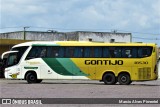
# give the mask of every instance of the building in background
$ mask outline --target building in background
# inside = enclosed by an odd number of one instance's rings
[[[16,32],[0,33],[0,55],[4,52],[10,50],[10,48],[14,45],[25,42],[30,41],[87,41],[104,42],[130,42],[132,41],[132,37],[131,33],[126,33],[108,32],[93,32],[85,31],[67,32],[54,32],[52,31],[48,32],[30,31],[18,31]]]

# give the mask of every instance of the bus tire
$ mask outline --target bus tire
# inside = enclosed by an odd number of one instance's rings
[[[37,76],[33,73],[29,73],[26,75],[26,79],[28,83],[37,83]]]
[[[131,78],[130,80],[130,75],[127,73],[121,73],[118,77],[118,81],[120,85],[128,85],[132,83]]]
[[[107,85],[114,85],[116,82],[116,78],[114,74],[112,73],[108,73],[104,74],[103,78],[103,82]]]
[[[42,81],[42,79],[37,79],[36,83],[41,83]]]

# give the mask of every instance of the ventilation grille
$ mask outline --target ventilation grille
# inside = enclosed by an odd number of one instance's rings
[[[139,68],[138,72],[139,76],[139,79],[144,80],[150,79],[151,77],[151,68],[150,67],[147,67],[143,68]]]

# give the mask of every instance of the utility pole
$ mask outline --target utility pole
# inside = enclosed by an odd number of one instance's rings
[[[110,32],[117,33],[117,30],[113,29],[115,30],[113,30]]]
[[[26,40],[26,28],[30,28],[26,26],[22,28],[25,30],[23,30],[24,34],[24,40]]]

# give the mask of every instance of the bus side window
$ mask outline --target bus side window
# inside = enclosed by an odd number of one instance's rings
[[[59,52],[58,53],[59,55],[58,56],[59,58],[63,58],[65,54],[64,51],[65,53],[65,48],[63,47],[59,47]]]
[[[75,47],[74,56],[75,58],[79,58],[83,57],[83,47]]]
[[[151,55],[152,54],[152,50],[151,47],[146,47],[148,48],[145,48],[143,52],[144,52],[143,55],[147,57]]]
[[[129,58],[133,57],[132,52],[132,48],[127,48],[123,47],[122,52],[122,57],[125,58]]]
[[[46,47],[38,47],[34,46],[36,47],[32,47],[31,51],[29,53],[26,58],[26,59],[30,59],[44,57],[42,58],[46,57],[46,50],[47,52]]]
[[[138,57],[138,53],[137,55],[138,51],[138,48],[136,47],[132,47],[132,58],[137,58]]]
[[[46,51],[47,53],[46,47],[42,47],[40,48],[39,49],[39,53],[38,51],[39,54],[40,59],[41,58],[45,58],[46,56]]]
[[[32,47],[32,48],[26,58],[27,59],[32,59],[37,57],[38,47]]]
[[[143,57],[142,52],[142,48],[139,48],[138,51],[138,57],[141,58]]]
[[[66,52],[65,57],[68,58],[73,58],[74,56],[74,51],[75,47],[66,47],[66,51],[65,49]]]
[[[52,47],[50,46],[51,47],[47,47],[47,56],[48,58],[52,57]]]
[[[89,58],[90,57],[90,53],[91,51],[90,47],[84,47],[84,56],[85,58]]]
[[[142,58],[145,57],[149,57],[150,56],[152,52],[152,48],[150,47],[140,47],[138,50],[138,57]]]
[[[52,58],[59,57],[59,47],[55,46],[51,47],[47,47],[47,57]]]
[[[121,58],[122,57],[121,54],[121,47],[116,47],[116,50],[115,48],[114,52],[116,58]]]
[[[102,57],[102,47],[94,47],[94,56],[95,58],[99,58]]]
[[[109,47],[109,54],[110,58],[115,58],[115,52],[116,54],[115,50],[115,47]]]
[[[103,47],[103,57],[105,58],[109,58],[109,48],[107,47]]]
[[[112,58],[121,58],[121,47],[109,47],[109,51],[111,59]]]

